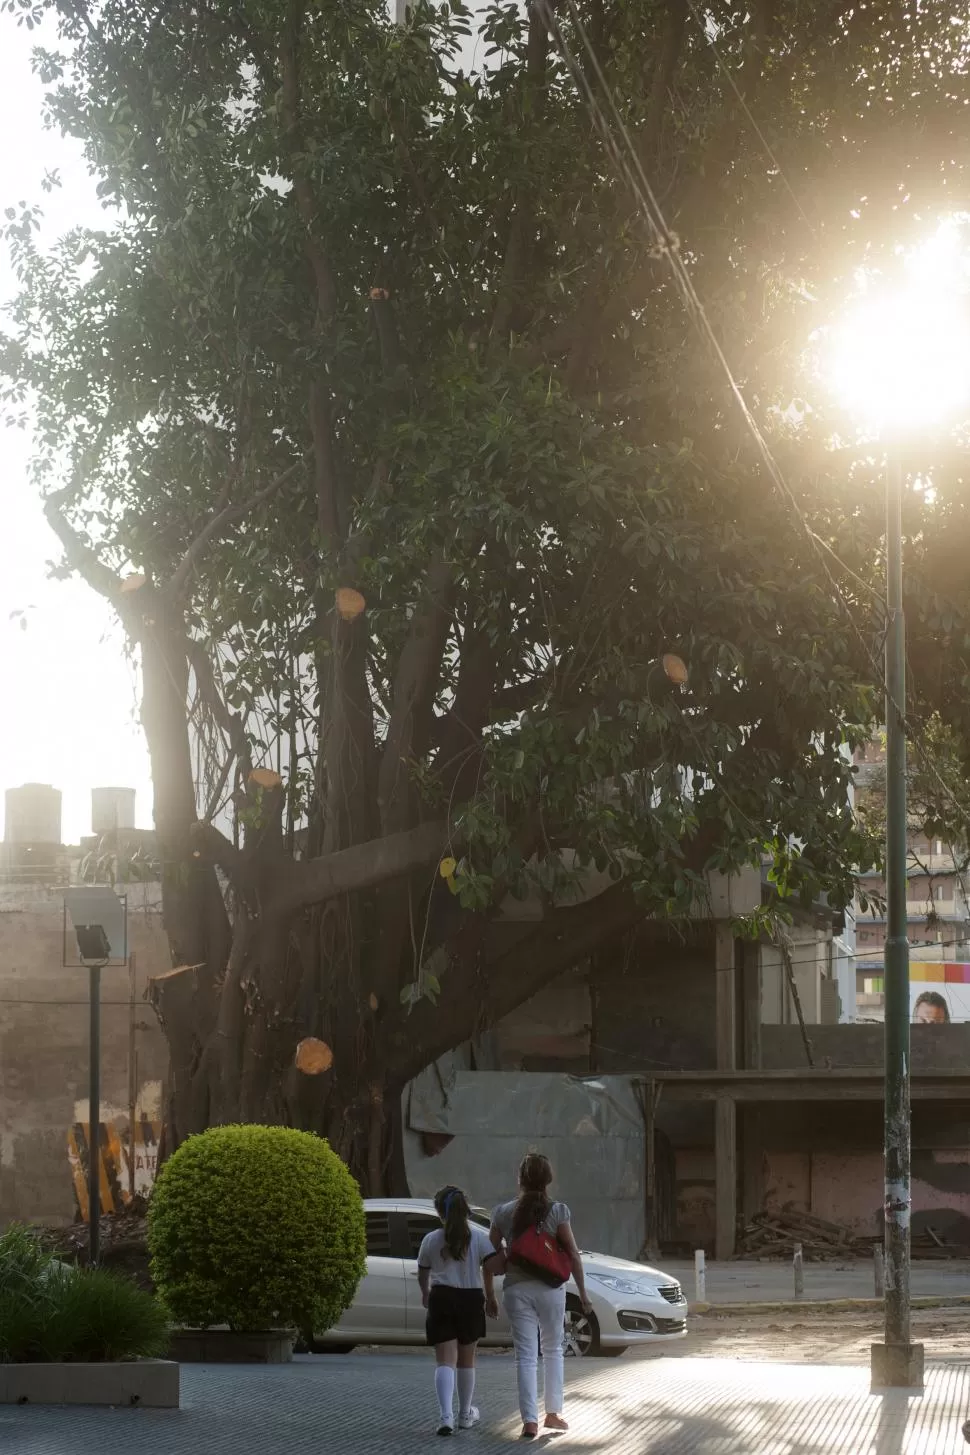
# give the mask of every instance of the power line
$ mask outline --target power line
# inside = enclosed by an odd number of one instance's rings
[[[622,153],[588,79],[547,0],[535,0],[542,13],[615,167],[630,189],[647,224],[658,257],[666,258],[687,310],[714,355],[772,483],[791,509],[821,564],[830,585],[881,686],[886,691],[885,668],[874,657],[856,620],[855,614],[825,556],[829,555],[852,579],[861,580],[810,525],[785,478],[747,401],[680,254],[680,243],[668,225],[575,4],[575,0],[568,0],[571,16],[633,164],[633,170]],[[866,590],[875,592],[866,582]],[[901,719],[903,715],[893,703]]]
[[[888,691],[884,663],[878,662],[859,626],[852,607],[826,559],[827,553],[845,573],[876,594],[811,527],[773,455],[719,341],[681,255],[679,240],[671,231],[654,192],[574,0],[568,0],[570,16],[610,110],[633,166],[624,156],[585,73],[547,0],[535,0],[599,133],[610,158],[632,192],[652,236],[657,256],[666,258],[687,309],[715,357],[772,482],[795,515],[820,562],[839,603],[889,704],[904,726],[910,741],[955,808],[965,818],[970,817],[923,749],[916,730]]]

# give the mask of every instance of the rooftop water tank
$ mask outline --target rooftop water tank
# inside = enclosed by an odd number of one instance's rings
[[[135,827],[135,806],[136,794],[134,789],[123,787],[100,787],[92,789],[92,833],[99,837]]]
[[[6,790],[4,842],[9,845],[60,845],[62,841],[62,795],[60,790],[46,784],[27,784]]]

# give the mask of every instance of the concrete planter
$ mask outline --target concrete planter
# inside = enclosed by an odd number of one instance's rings
[[[293,1331],[277,1330],[245,1333],[221,1329],[200,1330],[178,1329],[173,1331],[169,1354],[172,1359],[188,1363],[238,1363],[279,1364],[292,1361],[294,1337]]]
[[[115,1363],[38,1363],[0,1364],[0,1404],[89,1405],[124,1407],[179,1408],[180,1371],[177,1363],[159,1360],[135,1360]]]

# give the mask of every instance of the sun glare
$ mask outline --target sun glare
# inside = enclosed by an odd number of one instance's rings
[[[881,277],[866,273],[859,276],[860,292],[830,334],[828,378],[841,404],[848,409],[859,428],[879,437],[895,437],[957,421],[970,407],[970,259],[963,226],[955,220],[943,223],[929,241],[903,258],[898,279],[892,286]]]

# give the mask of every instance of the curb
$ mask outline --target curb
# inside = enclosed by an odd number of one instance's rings
[[[775,1302],[701,1303],[689,1302],[688,1309],[689,1314],[736,1315],[802,1312],[817,1313],[865,1311],[883,1308],[883,1300],[872,1297],[822,1300],[798,1299]],[[970,1295],[952,1295],[935,1297],[925,1296],[913,1297],[910,1302],[913,1309],[928,1309],[970,1306]]]

